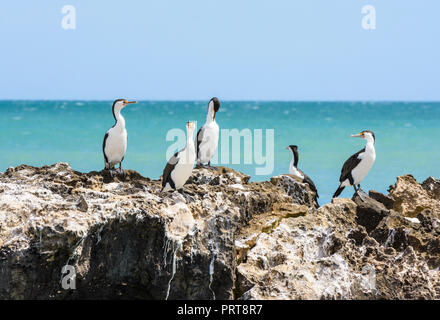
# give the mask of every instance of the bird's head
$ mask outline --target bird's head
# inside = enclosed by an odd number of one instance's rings
[[[136,101],[128,101],[125,99],[118,99],[113,102],[113,112],[115,116],[115,113],[119,112],[125,107],[130,104],[133,104],[138,102]]]
[[[375,136],[373,132],[369,130],[364,130],[366,131],[363,131],[358,134],[352,134],[351,137],[357,137],[362,138],[368,141],[369,142],[375,142]]]
[[[293,152],[297,152],[298,150],[298,146],[294,145],[290,145],[286,147],[286,149],[291,151]]]
[[[134,104],[138,102],[136,101],[128,101],[125,99],[116,99],[113,104],[113,108],[117,107],[117,108],[121,109],[130,104]]]
[[[212,121],[213,120],[215,119],[215,116],[218,111],[220,107],[220,102],[218,98],[214,97],[210,100],[208,107],[208,116],[212,117]]]
[[[192,136],[195,130],[196,126],[195,122],[194,121],[190,121],[186,123],[187,136],[190,137]]]

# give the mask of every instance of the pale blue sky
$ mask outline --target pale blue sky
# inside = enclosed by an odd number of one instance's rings
[[[0,37],[1,41],[0,66],[0,99],[112,99],[123,96],[132,99],[173,100],[208,99],[215,95],[227,100],[440,100],[440,20],[440,1],[436,0],[333,0],[184,0],[130,1],[88,0],[42,1],[15,0],[0,2]],[[377,13],[377,29],[372,32],[361,28],[361,7],[367,4],[375,5]],[[77,30],[61,29],[62,7],[67,4],[76,6]]]

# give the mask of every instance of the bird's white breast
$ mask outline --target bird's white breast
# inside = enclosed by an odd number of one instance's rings
[[[108,135],[105,145],[104,152],[107,157],[108,161],[112,166],[122,161],[123,158],[126,152],[127,146],[127,132],[125,128],[113,127],[107,131]]]
[[[352,171],[352,176],[354,180],[354,184],[360,184],[360,183],[366,176],[372,167],[375,161],[376,156],[374,148],[372,149],[368,149],[364,152],[360,154],[359,154],[358,158],[362,160],[360,162]]]
[[[198,159],[203,163],[209,162],[213,156],[216,151],[218,146],[219,132],[219,127],[214,120],[212,123],[206,124],[202,127],[202,136],[203,138],[199,146]]]
[[[294,165],[293,160],[292,160],[289,167],[289,174],[293,175],[301,179],[301,180],[305,178],[304,177],[301,173]]]
[[[184,185],[190,176],[191,176],[194,165],[196,158],[194,145],[193,143],[189,144],[181,151],[178,154],[179,161],[178,162],[171,173],[171,177],[175,185],[176,189],[181,189]]]

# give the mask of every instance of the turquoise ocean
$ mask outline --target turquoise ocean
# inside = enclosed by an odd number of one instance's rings
[[[376,136],[376,163],[362,184],[364,190],[374,189],[385,193],[389,185],[394,184],[396,176],[410,173],[420,182],[431,176],[440,178],[440,102],[281,102],[245,102],[223,101],[216,119],[221,129],[250,129],[253,134],[255,129],[263,129],[263,141],[269,128],[274,130],[274,171],[267,175],[255,175],[255,168],[265,166],[257,164],[243,164],[243,153],[240,164],[224,164],[250,175],[252,181],[264,181],[277,174],[287,173],[291,155],[285,148],[289,144],[298,144],[300,155],[299,167],[314,180],[320,194],[320,205],[329,202],[338,185],[338,180],[342,164],[351,155],[364,147],[365,140],[349,138],[350,134],[372,129]],[[73,169],[84,172],[103,169],[104,164],[102,150],[102,141],[106,130],[114,124],[110,101],[0,101],[0,109],[3,120],[0,138],[0,171],[22,164],[40,166],[62,161],[70,164]],[[132,169],[152,179],[159,179],[166,162],[166,151],[175,142],[165,140],[169,130],[175,128],[184,130],[186,121],[195,119],[199,128],[204,123],[208,101],[166,102],[141,101],[137,104],[129,106],[123,110],[128,134],[128,150],[122,167]],[[341,197],[352,197],[352,188],[346,188]],[[267,151],[263,145],[263,157]]]

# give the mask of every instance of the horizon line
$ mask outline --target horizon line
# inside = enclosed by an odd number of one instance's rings
[[[221,99],[221,101],[230,102],[317,102],[334,103],[338,102],[363,103],[378,103],[394,103],[398,102],[411,103],[440,103],[440,99],[438,100],[393,100],[389,99],[377,100],[373,99],[369,100],[348,100],[328,99],[330,100],[319,99],[315,100],[309,99],[299,100],[279,99]],[[115,100],[113,99],[0,99],[0,102],[23,102],[36,101],[59,102],[110,102]],[[210,99],[139,99],[136,101],[143,102],[204,102]]]

